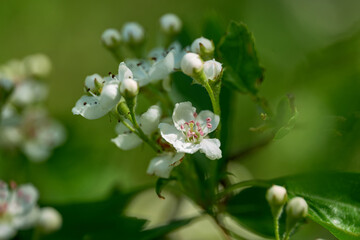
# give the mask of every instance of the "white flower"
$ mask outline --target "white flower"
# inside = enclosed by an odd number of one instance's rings
[[[163,15],[160,19],[160,24],[161,28],[165,33],[170,34],[178,33],[181,31],[182,25],[181,19],[176,15],[171,13],[170,13]]]
[[[287,199],[287,192],[285,188],[281,186],[274,185],[270,188],[269,188],[266,194],[266,198],[270,205],[277,205],[275,206],[283,205],[286,203]]]
[[[28,56],[24,59],[24,63],[28,74],[32,76],[44,78],[50,74],[52,67],[50,59],[47,56],[43,54],[36,54]]]
[[[0,180],[0,239],[9,239],[15,235],[18,229],[25,229],[34,225],[37,218],[38,209],[36,205],[38,198],[38,193],[36,189],[30,184],[21,185],[20,187],[10,190],[5,182]]]
[[[134,148],[140,145],[142,141],[136,134],[132,132],[122,123],[118,123],[116,127],[116,131],[119,135],[111,140],[116,146],[123,150],[129,150]],[[153,105],[139,118],[138,122],[141,128],[146,135],[150,135],[156,131],[161,117],[161,110],[159,106]],[[129,120],[125,120],[128,124],[132,125]]]
[[[181,162],[181,161],[185,154],[183,153],[164,153],[152,159],[148,167],[147,172],[147,173],[151,175],[155,175],[162,178],[169,178],[171,170],[176,166],[178,166]]]
[[[203,68],[203,62],[199,55],[195,53],[186,53],[182,59],[181,62],[181,70],[187,75],[192,76],[196,73],[201,71]]]
[[[292,218],[295,219],[300,219],[307,216],[308,210],[308,205],[304,199],[300,197],[295,197],[290,200],[286,208],[287,215]]]
[[[88,93],[90,91],[94,93],[98,90],[97,87],[97,83],[96,85],[95,80],[98,84],[102,84],[103,82],[103,81],[102,77],[98,74],[94,74],[87,76],[85,79],[85,89]]]
[[[209,60],[204,62],[204,72],[207,78],[207,79],[212,80],[216,80],[222,73],[222,64],[213,59],[214,60]]]
[[[80,115],[87,119],[97,119],[103,116],[112,110],[116,105],[119,101],[121,96],[119,90],[119,80],[114,79],[104,78],[105,82],[102,89],[100,94],[98,95],[93,94],[92,96],[85,95],[80,98],[72,109],[72,113],[75,115]]]
[[[144,31],[143,27],[139,24],[135,22],[127,22],[129,23],[125,23],[122,29],[122,35],[124,42],[129,43],[134,43],[136,44],[142,42],[144,39]]]
[[[62,217],[60,213],[55,209],[51,207],[45,207],[40,210],[38,219],[37,224],[44,232],[48,233],[53,232],[61,228],[62,224]]]
[[[139,91],[139,87],[137,82],[131,78],[126,78],[121,82],[120,89],[120,93],[126,98],[131,98],[135,97],[138,93]]]
[[[161,135],[166,141],[173,145],[177,152],[192,154],[200,150],[203,153],[211,160],[222,158],[222,154],[220,148],[220,141],[217,139],[210,139],[205,137],[216,129],[220,121],[219,117],[210,111],[201,111],[198,115],[195,109],[189,101],[175,104],[175,107],[172,118],[175,126],[164,123],[159,124]]]
[[[109,28],[111,29],[106,29],[103,33],[101,37],[101,39],[104,45],[109,48],[113,48],[119,45],[121,41],[121,35],[119,31],[115,29]]]
[[[46,98],[48,94],[48,90],[46,86],[44,84],[30,80],[19,83],[14,90],[13,94],[11,95],[10,100],[13,103],[18,106],[23,106],[30,105],[36,103],[38,103],[46,99]]]
[[[181,59],[185,53],[181,48],[180,44],[175,42],[171,45],[167,51],[162,48],[158,48],[154,49],[150,52],[148,58],[151,60],[144,60],[130,59],[126,60],[126,64],[131,70],[133,74],[134,79],[138,82],[140,87],[144,86],[150,83],[154,83],[160,80],[162,80],[169,76],[174,70],[179,68]]]
[[[206,52],[206,53],[210,53],[214,52],[215,47],[212,41],[206,38],[202,37],[195,39],[191,45],[191,51],[195,53],[201,54],[201,52],[202,50]]]

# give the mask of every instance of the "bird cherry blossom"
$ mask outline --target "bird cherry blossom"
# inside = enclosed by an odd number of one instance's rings
[[[190,102],[176,103],[172,117],[174,126],[166,123],[160,123],[159,125],[161,136],[175,148],[177,152],[192,154],[200,150],[203,153],[210,159],[214,160],[222,157],[222,153],[220,149],[220,141],[217,139],[211,139],[206,136],[216,129],[220,121],[219,117],[210,111],[206,110],[197,114],[195,109]]]

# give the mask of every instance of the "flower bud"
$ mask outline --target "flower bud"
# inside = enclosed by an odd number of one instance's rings
[[[185,54],[181,61],[181,69],[185,74],[190,76],[194,76],[194,74],[198,73],[203,70],[203,62],[199,55],[195,53],[188,53],[186,54]]]
[[[131,78],[127,78],[123,80],[120,86],[120,93],[126,98],[133,98],[137,95],[139,91],[139,87],[137,82]]]
[[[103,80],[101,76],[97,74],[92,74],[94,75],[90,75],[85,78],[85,92],[90,92],[90,91],[95,94],[99,92],[97,91],[102,87],[103,83]]]
[[[179,33],[181,30],[182,26],[182,22],[178,16],[174,14],[170,13],[163,15],[160,19],[160,25],[163,32],[170,35]]]
[[[210,40],[206,38],[202,37],[195,39],[191,45],[191,51],[200,55],[205,59],[208,59],[212,57],[215,49],[214,43]]]
[[[24,64],[28,74],[36,77],[43,78],[49,75],[50,72],[52,67],[50,59],[45,55],[43,54],[36,54],[28,56],[24,60]]]
[[[42,231],[46,232],[47,233],[53,232],[61,228],[62,224],[62,217],[60,213],[55,209],[51,207],[45,207],[41,209],[39,214],[38,225]]]
[[[114,48],[118,46],[121,42],[121,36],[119,31],[115,29],[108,29],[104,31],[101,37],[101,39],[105,47],[106,46],[108,48]]]
[[[274,185],[270,188],[269,188],[266,194],[266,198],[269,203],[272,207],[274,205],[278,206],[281,206],[285,204],[287,200],[287,192],[285,188],[280,186]]]
[[[139,24],[135,22],[129,22],[125,24],[122,29],[122,35],[124,42],[131,44],[137,44],[141,43],[144,39],[144,31],[143,27]]]
[[[296,197],[292,199],[291,199],[288,204],[286,210],[288,217],[290,217],[294,219],[300,219],[306,217],[306,216],[308,213],[308,205],[304,199],[300,197]]]
[[[209,80],[213,80],[213,81],[218,79],[221,77],[223,69],[221,63],[214,60],[209,60],[205,62],[204,63],[204,72],[206,76]]]

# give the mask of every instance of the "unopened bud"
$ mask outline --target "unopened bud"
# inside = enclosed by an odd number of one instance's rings
[[[268,202],[271,208],[272,213],[275,219],[278,219],[280,216],[282,212],[283,207],[285,204],[287,200],[287,192],[285,188],[277,185],[274,185],[270,188],[269,188],[266,194],[266,199]]]
[[[123,80],[120,86],[120,93],[126,98],[133,98],[137,95],[139,91],[139,87],[137,82],[131,78],[127,78]]]
[[[194,76],[194,74],[201,72],[203,69],[203,62],[199,55],[195,53],[188,53],[186,54],[185,54],[181,61],[181,69],[185,74],[190,76]]]
[[[115,29],[108,29],[104,31],[101,37],[101,39],[105,47],[106,46],[108,48],[116,48],[121,42],[121,36],[119,31]]]
[[[160,19],[160,24],[161,28],[164,33],[172,35],[172,34],[176,34],[180,32],[182,27],[182,22],[178,16],[174,14],[170,13],[163,15]]]
[[[103,81],[102,77],[98,74],[92,74],[94,75],[90,75],[85,78],[85,92],[90,92],[90,91],[95,94],[99,91],[98,90],[102,87],[103,83]]]
[[[204,62],[204,72],[206,76],[209,80],[213,80],[214,81],[220,78],[222,74],[223,69],[221,63],[214,60],[209,60]]]
[[[125,24],[122,29],[122,35],[124,42],[131,44],[137,44],[141,43],[144,39],[144,31],[143,27],[139,24],[135,22],[129,22]]]
[[[51,207],[45,207],[41,209],[39,214],[38,225],[42,231],[46,232],[47,233],[53,232],[61,228],[62,224],[62,217],[60,213],[55,209]]]
[[[210,40],[206,38],[202,37],[195,39],[191,45],[191,51],[198,54],[205,59],[207,59],[212,58],[215,48],[214,43]]]
[[[308,213],[308,205],[304,199],[300,197],[296,197],[292,199],[291,199],[288,204],[286,210],[288,217],[290,217],[296,219],[300,219],[306,217]]]

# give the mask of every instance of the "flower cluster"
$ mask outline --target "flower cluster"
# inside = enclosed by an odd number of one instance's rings
[[[53,149],[63,143],[65,139],[65,131],[63,126],[56,120],[51,118],[44,107],[43,104],[46,99],[48,91],[46,84],[44,84],[44,80],[51,71],[51,63],[47,56],[40,54],[27,56],[24,60],[12,60],[0,67],[0,148],[4,150],[21,150],[31,161],[43,161],[49,158]]]
[[[133,149],[144,142],[150,146],[157,154],[150,162],[147,173],[156,175],[163,178],[169,178],[173,168],[181,163],[186,154],[193,154],[199,151],[205,154],[209,159],[214,160],[222,157],[219,139],[209,137],[217,130],[220,123],[220,117],[219,96],[223,69],[222,64],[213,59],[215,47],[212,41],[203,37],[194,40],[191,46],[183,47],[176,39],[182,28],[182,21],[175,14],[166,14],[160,18],[162,44],[146,53],[145,48],[145,32],[143,27],[137,23],[126,23],[123,27],[121,33],[115,29],[109,29],[104,32],[101,38],[104,45],[118,60],[122,58],[116,75],[110,72],[108,76],[93,74],[86,77],[84,84],[84,94],[76,103],[72,110],[73,114],[82,116],[87,119],[96,119],[108,114],[117,120],[116,130],[117,136],[111,140],[117,147],[123,150]],[[193,78],[194,82],[203,85],[208,92],[214,111],[204,110],[197,113],[191,102],[173,103],[171,93],[171,83],[172,73],[179,71]],[[147,111],[139,116],[136,112],[137,96],[143,92],[151,100],[156,99],[155,105],[150,106]]]
[[[7,183],[1,180],[0,181],[0,239],[9,239],[16,235],[17,231],[36,227],[45,233],[48,232],[52,232],[58,230],[62,224],[62,218],[59,212],[53,208],[49,207],[41,208],[38,207],[37,203],[39,196],[37,189],[32,184],[27,184],[16,186],[16,183],[12,182],[11,181],[10,188]]]

